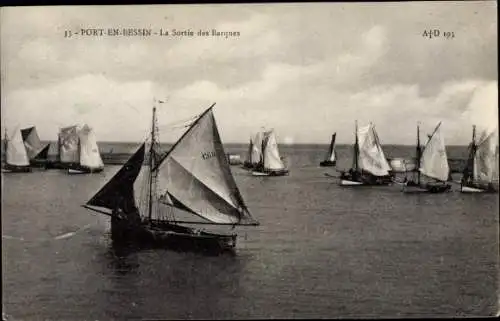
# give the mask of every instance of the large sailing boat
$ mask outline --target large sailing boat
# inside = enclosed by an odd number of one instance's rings
[[[22,137],[27,153],[28,157],[30,161],[30,166],[34,167],[43,168],[47,167],[48,159],[48,153],[50,144],[43,145],[40,139],[35,126],[21,129],[21,133]]]
[[[279,152],[276,136],[274,130],[271,129],[263,134],[262,145],[262,155],[261,160],[254,168],[252,172],[252,176],[284,176],[289,174],[289,171],[284,164]]]
[[[497,144],[498,140],[498,132],[496,129],[488,133],[487,131],[483,131],[478,143],[476,145],[476,126],[473,127],[472,141],[469,146],[469,155],[468,160],[463,172],[463,176],[461,182],[461,192],[466,193],[476,193],[487,192],[494,193],[498,192],[498,188],[493,184],[496,180],[498,183],[498,148]]]
[[[236,245],[237,234],[222,234],[205,231],[186,226],[186,224],[206,224],[231,226],[242,225],[260,225],[251,216],[232,175],[213,114],[213,104],[196,119],[165,156],[159,157],[159,144],[156,139],[156,108],[153,108],[153,124],[151,134],[151,144],[148,150],[147,165],[143,166],[145,159],[146,143],[143,143],[137,151],[126,163],[83,207],[111,216],[111,237],[114,242],[135,244],[141,246],[158,246],[176,250],[187,251],[219,252],[233,249]],[[178,220],[179,215],[197,216],[206,220],[201,222]],[[141,170],[146,179],[142,189],[137,179]],[[141,211],[138,206],[143,205]]]
[[[75,158],[76,162],[73,162],[68,168],[68,174],[80,174],[97,173],[103,170],[104,166],[99,150],[96,139],[95,134],[92,128],[85,124],[78,132],[78,149]]]
[[[264,133],[260,130],[255,136],[254,138],[250,138],[249,148],[248,153],[247,160],[244,162],[243,167],[247,169],[252,169],[256,167],[259,163],[262,163],[263,159],[263,141]]]
[[[388,162],[382,149],[375,127],[372,123],[359,129],[356,120],[355,125],[355,142],[353,150],[353,167],[346,173],[342,170],[340,178],[340,185],[345,186],[376,185],[388,185],[392,183],[391,167]]]
[[[7,134],[7,130],[5,130],[5,136],[4,141],[5,147],[5,158],[4,165],[1,171],[5,173],[12,172],[16,173],[23,172],[30,172],[31,170],[30,164],[27,152],[25,147],[23,143],[21,132],[17,127],[12,133],[10,137]]]
[[[450,177],[450,173],[444,138],[441,132],[441,122],[439,122],[434,131],[429,137],[423,151],[420,146],[419,127],[417,124],[417,135],[416,158],[417,162],[416,166],[417,176],[417,181],[405,179],[403,191],[409,193],[421,192],[436,193],[440,193],[448,191],[451,189],[451,185],[446,183]],[[433,180],[422,184],[421,178],[422,175]]]
[[[335,166],[337,157],[336,155],[335,146],[336,134],[335,132],[332,136],[331,141],[326,158],[324,161],[320,162],[320,166],[324,167],[331,166]]]

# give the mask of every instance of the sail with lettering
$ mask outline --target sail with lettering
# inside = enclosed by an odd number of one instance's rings
[[[262,161],[255,168],[251,175],[258,176],[281,176],[288,175],[289,171],[286,167],[282,160],[279,150],[277,141],[275,131],[272,129],[263,133],[262,146]]]
[[[234,249],[236,242],[236,234],[226,234],[201,230],[186,225],[226,225],[232,227],[239,225],[250,225],[254,226],[259,224],[251,215],[233,178],[212,109],[214,104],[203,113],[197,119],[172,147],[167,154],[160,158],[159,144],[156,138],[156,108],[153,108],[153,124],[150,147],[146,149],[144,143],[108,183],[91,198],[84,207],[111,216],[111,236],[114,242],[133,242],[141,246],[157,246],[184,251],[220,252]],[[182,215],[202,220],[184,221],[178,218]],[[144,155],[147,151],[148,157]]]
[[[335,166],[337,158],[335,148],[336,133],[334,133],[331,138],[331,140],[327,154],[324,160],[320,162],[320,166]]]
[[[27,172],[31,171],[30,166],[29,158],[25,147],[23,141],[21,131],[17,126],[8,137],[6,130],[5,137],[5,141],[6,147],[5,154],[6,152],[4,167],[3,165],[2,172]]]
[[[477,142],[475,137],[476,127],[473,125],[473,136],[471,144],[469,146],[469,157],[465,168],[463,174],[461,185],[461,192],[497,192],[498,188],[494,183],[498,183],[498,130],[483,130],[481,135]]]

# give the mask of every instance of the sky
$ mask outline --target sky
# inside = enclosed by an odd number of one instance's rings
[[[352,143],[355,119],[361,127],[373,121],[382,144],[415,144],[417,121],[421,124],[421,131],[431,133],[440,120],[446,143],[452,145],[467,145],[471,139],[472,125],[489,130],[498,128],[497,8],[494,1],[464,2],[320,3],[241,4],[53,7],[17,7],[0,9],[1,81],[1,125],[9,130],[35,125],[42,140],[56,140],[59,128],[75,124],[92,126],[99,141],[142,141],[150,130],[152,109],[156,100],[164,100],[165,104],[158,104],[159,138],[164,143],[174,142],[186,128],[178,125],[203,111],[215,102],[214,114],[224,143],[247,142],[257,130],[274,128],[280,144],[307,143],[327,144],[333,132],[337,132],[337,143]],[[88,28],[131,28],[170,31],[169,36],[80,36],[64,37],[65,30],[77,31]],[[196,36],[197,30],[234,32],[233,36]],[[172,29],[193,31],[195,36],[171,36]],[[431,38],[422,36],[428,30],[439,30],[439,36]]]

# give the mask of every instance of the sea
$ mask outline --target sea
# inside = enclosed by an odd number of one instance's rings
[[[327,145],[280,145],[280,152],[290,170],[289,177],[254,177],[237,165],[230,168],[252,216],[260,222],[259,227],[235,227],[239,237],[235,254],[216,256],[160,250],[126,251],[113,249],[109,234],[109,218],[80,207],[119,170],[120,165],[107,165],[102,173],[70,176],[60,169],[2,175],[2,310],[7,320],[115,320],[359,318],[494,316],[499,312],[499,194],[462,194],[454,183],[452,192],[441,194],[403,194],[400,186],[351,188],[339,186],[335,168],[318,167],[326,155]],[[338,146],[338,169],[348,169],[351,163],[352,146]],[[414,153],[413,146],[383,146],[389,157],[405,157]],[[100,149],[131,153],[139,144],[109,143]],[[447,146],[449,157],[466,158],[466,146]],[[228,145],[225,152],[246,156],[247,145]]]

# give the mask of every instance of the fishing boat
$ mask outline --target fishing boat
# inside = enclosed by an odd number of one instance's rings
[[[335,144],[336,134],[335,132],[332,136],[330,145],[328,151],[328,152],[324,161],[320,162],[320,166],[325,167],[331,167],[336,165],[336,160],[337,158],[335,148]]]
[[[498,183],[498,148],[497,144],[498,140],[498,131],[496,130],[489,132],[483,131],[478,143],[476,145],[476,126],[473,126],[472,141],[469,146],[469,154],[466,166],[464,167],[461,183],[461,193],[494,193],[498,192],[498,187],[493,183]]]
[[[27,153],[30,162],[30,166],[36,168],[46,168],[49,161],[48,158],[48,153],[50,144],[42,144],[38,134],[35,126],[21,129],[21,133],[22,137]]]
[[[272,129],[263,133],[262,146],[262,160],[253,168],[252,175],[255,176],[284,176],[289,174],[289,170],[287,169],[279,152],[276,136],[274,131]]]
[[[443,193],[451,190],[451,185],[446,183],[446,182],[450,180],[450,174],[444,138],[441,132],[441,122],[439,122],[434,131],[429,137],[423,151],[420,145],[419,125],[417,125],[416,168],[417,177],[416,182],[414,179],[410,180],[406,177],[403,183],[403,192],[408,193]],[[422,175],[426,178],[427,182],[422,182]]]
[[[92,128],[85,124],[78,132],[77,153],[74,154],[74,161],[68,165],[68,174],[79,174],[98,173],[103,171],[104,165],[99,150],[94,132]]]
[[[341,170],[340,183],[341,186],[361,186],[384,185],[388,185],[392,183],[392,177],[391,168],[383,152],[375,127],[372,123],[359,129],[356,120],[355,125],[355,143],[353,149],[353,166],[347,173]]]
[[[17,127],[9,137],[7,134],[7,130],[5,130],[4,141],[5,157],[4,164],[2,168],[2,173],[15,173],[30,172],[31,170],[30,164],[27,152],[22,139],[21,131]]]
[[[264,133],[261,131],[259,131],[254,138],[250,138],[247,160],[244,161],[243,167],[247,169],[252,169],[256,167],[260,163],[262,163],[263,159],[263,153],[262,155],[263,147],[262,148]]]
[[[111,237],[114,243],[135,245],[141,247],[158,247],[181,251],[198,251],[210,253],[217,253],[234,250],[238,234],[203,230],[190,226],[198,224],[232,227],[239,225],[255,226],[260,224],[251,216],[232,175],[215,120],[213,110],[214,103],[198,117],[166,154],[160,156],[159,143],[156,139],[156,108],[153,108],[153,124],[151,132],[151,139],[146,158],[146,141],[106,184],[83,206],[88,209],[111,216]],[[186,221],[178,218],[186,214],[190,219]],[[145,179],[141,182],[138,178],[140,172]],[[195,221],[193,217],[203,218],[203,221]]]

